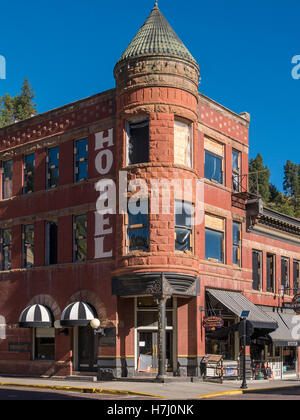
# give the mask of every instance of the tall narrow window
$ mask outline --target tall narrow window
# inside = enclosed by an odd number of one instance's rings
[[[262,252],[260,251],[253,250],[252,253],[252,272],[253,286],[253,290],[255,290],[260,291],[262,286]]]
[[[175,203],[175,251],[192,251],[193,247],[193,241],[192,228],[191,217],[193,208],[192,204],[176,200]]]
[[[130,209],[128,206],[128,214],[126,222],[127,226],[127,241],[126,243],[127,247],[127,251],[130,252],[137,250],[148,252],[149,250],[149,229],[148,214],[143,214],[145,213],[143,210],[145,206],[141,205],[141,211],[136,214],[130,213]]]
[[[48,222],[46,222],[46,264],[48,265],[52,265],[57,264],[58,250],[58,229],[57,222],[51,221]]]
[[[2,199],[4,199],[12,197],[12,160],[7,160],[9,161],[3,161],[2,164]]]
[[[88,178],[88,139],[83,139],[75,142],[74,154],[75,156],[75,182],[78,182],[84,180]]]
[[[46,181],[47,189],[54,188],[58,186],[59,184],[59,151],[58,147],[56,147],[48,149],[47,153],[46,164],[46,169],[47,177]]]
[[[34,263],[34,225],[24,225],[23,228],[23,267],[28,268],[33,267]]]
[[[241,164],[240,165],[241,155],[239,151],[233,150],[232,153],[232,188],[234,192],[240,192],[240,186]]]
[[[12,239],[12,234],[11,229],[4,229],[2,230],[1,241],[1,263],[2,269],[3,271],[10,270],[11,270],[11,259]]]
[[[187,166],[192,168],[192,125],[179,121],[175,121],[174,124],[174,163]]]
[[[85,261],[87,257],[87,216],[85,215],[77,215],[79,216],[74,216],[73,223],[74,221],[74,262],[76,262]]]
[[[127,165],[145,163],[149,162],[149,121],[135,122],[127,122]]]
[[[285,291],[287,295],[288,293],[288,289],[290,285],[289,279],[290,281],[289,274],[289,259],[287,258],[282,257],[281,260],[281,287],[286,289]]]
[[[35,170],[35,157],[34,153],[29,155],[25,155],[24,158],[24,181],[23,188],[24,194],[26,194],[34,192],[34,188]]]
[[[233,222],[233,264],[240,266],[241,264],[241,224],[236,222]]]
[[[224,146],[219,143],[209,139],[205,139],[205,145],[204,143],[205,153],[205,178],[220,184],[223,184],[224,180],[224,168],[223,170],[224,164]]]
[[[273,293],[275,293],[276,289],[275,272],[275,255],[269,254],[267,254],[267,291]]]
[[[206,214],[205,217],[205,257],[207,260],[219,262],[224,263],[225,259],[224,257],[225,251],[225,226],[224,219],[214,216]]]
[[[293,263],[293,282],[294,294],[298,294],[300,291],[300,262],[294,260]]]

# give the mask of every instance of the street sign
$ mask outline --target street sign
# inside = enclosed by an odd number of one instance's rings
[[[240,318],[248,318],[249,314],[250,314],[250,310],[243,310],[240,316]]]

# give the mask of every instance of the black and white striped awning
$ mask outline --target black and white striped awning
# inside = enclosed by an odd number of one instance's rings
[[[96,318],[97,316],[94,309],[87,303],[83,302],[74,302],[66,307],[63,312],[61,318],[60,322],[62,326],[85,326],[89,325],[90,321]]]
[[[27,307],[22,312],[19,318],[19,326],[22,328],[51,328],[53,325],[53,317],[51,312],[48,308],[44,306],[39,304],[35,304]]]

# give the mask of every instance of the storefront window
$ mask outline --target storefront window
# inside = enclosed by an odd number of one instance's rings
[[[283,374],[284,374],[296,371],[297,353],[297,348],[295,347],[283,347],[282,351],[283,359]]]
[[[235,360],[235,340],[234,333],[232,332],[219,338],[214,338],[214,334],[206,334],[206,346],[205,353],[208,354],[222,355],[225,360]],[[234,319],[224,319],[224,328],[228,328],[235,324]]]
[[[34,330],[35,338],[35,347],[34,360],[55,360],[55,328],[37,328]]]

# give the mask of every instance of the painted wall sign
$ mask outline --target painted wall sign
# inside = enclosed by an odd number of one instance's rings
[[[208,317],[204,318],[203,322],[203,326],[206,330],[211,331],[215,331],[215,330],[223,327],[224,326],[224,322],[222,318],[220,317],[212,316],[214,317]]]
[[[287,309],[293,309],[296,314],[300,315],[300,294],[296,294],[298,295],[295,295],[292,301],[293,302],[284,302],[283,307]]]
[[[100,176],[108,175],[113,166],[113,153],[111,149],[114,145],[113,134],[113,127],[110,130],[99,132],[95,134],[95,151],[98,152],[95,158],[95,167]],[[106,241],[105,240],[108,236],[113,234],[113,230],[111,222],[111,216],[112,212],[107,211],[107,214],[100,214],[97,210],[95,213],[95,231],[94,235],[95,245],[95,254],[94,258],[97,259],[109,258],[113,256],[113,252],[112,249],[106,249],[105,245]],[[106,199],[106,191],[100,191],[100,195],[97,201]],[[94,188],[99,191],[97,187],[98,182]],[[108,133],[106,137],[103,136]]]
[[[8,343],[8,350],[9,352],[18,353],[30,352],[30,343],[25,342],[21,343],[15,343],[12,342]]]

